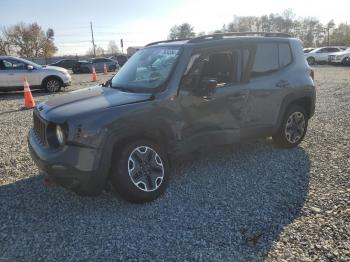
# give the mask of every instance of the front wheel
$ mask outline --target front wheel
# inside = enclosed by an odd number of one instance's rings
[[[43,83],[45,89],[50,93],[60,92],[58,91],[60,91],[62,86],[63,86],[62,81],[60,79],[53,77],[51,77],[46,80],[45,79],[44,85]]]
[[[159,197],[165,190],[168,182],[169,172],[168,163],[166,155],[160,147],[151,141],[145,140],[142,140],[130,143],[123,147],[118,154],[114,154],[111,172],[111,182],[121,196],[130,202],[139,203],[149,202]]]
[[[297,105],[293,105],[288,108],[283,119],[281,124],[275,135],[272,137],[274,142],[278,145],[285,148],[290,148],[295,147],[300,144],[306,134],[308,122],[308,118],[304,108]]]

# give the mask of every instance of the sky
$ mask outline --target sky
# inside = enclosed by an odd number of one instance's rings
[[[229,0],[171,0],[102,0],[98,1],[82,0],[32,0],[28,1],[14,0],[0,0],[0,27],[13,25],[19,22],[31,23],[36,22],[44,29],[53,28],[55,33],[55,43],[58,48],[58,55],[77,55],[85,54],[88,49],[92,47],[90,27],[92,21],[96,45],[106,49],[109,41],[114,40],[120,48],[120,39],[124,39],[124,51],[129,46],[141,46],[151,42],[166,39],[172,26],[186,22],[190,23],[194,28],[195,32],[210,32],[221,28],[223,24],[229,24],[235,15],[240,16],[258,16],[273,13],[281,13],[286,9],[291,8],[297,17],[315,17],[325,24],[333,18],[336,23],[345,22],[350,23],[350,0],[341,0],[335,1],[331,4],[317,0],[295,0],[291,1],[279,0],[245,0],[241,1]]]

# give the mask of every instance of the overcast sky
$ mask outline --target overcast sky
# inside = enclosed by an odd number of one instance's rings
[[[86,1],[80,0],[61,0],[57,1],[39,0],[22,1],[18,0],[0,0],[0,8],[1,12],[0,23],[1,27],[15,24],[19,22],[38,22],[44,29],[53,28],[55,32],[55,42],[59,49],[58,54],[85,54],[89,47],[91,47],[90,20],[93,24],[96,44],[105,48],[110,40],[115,40],[119,46],[120,37],[124,39],[124,48],[135,45],[144,45],[153,41],[166,39],[172,25],[187,22],[193,26],[196,32],[208,32],[221,28],[223,24],[227,24],[232,21],[234,15],[242,16],[249,15],[258,16],[271,13],[282,13],[286,8],[291,8],[297,16],[314,17],[325,23],[332,19],[337,23],[342,22],[350,22],[350,0],[342,0],[331,2],[304,0],[285,1],[281,0],[245,0],[241,1],[227,0],[176,0],[172,1],[160,0],[114,0]]]

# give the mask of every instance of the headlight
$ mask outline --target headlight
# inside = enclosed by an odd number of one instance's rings
[[[59,144],[59,145],[63,145],[65,141],[64,131],[62,127],[59,125],[57,125],[56,128],[56,134],[57,140]]]

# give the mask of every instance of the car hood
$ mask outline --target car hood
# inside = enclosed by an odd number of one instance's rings
[[[63,73],[67,73],[68,71],[64,68],[56,66],[45,66],[41,68],[44,70],[53,70],[58,71]]]
[[[146,101],[152,97],[152,94],[144,93],[130,93],[107,87],[97,86],[85,88],[62,95],[55,96],[47,101],[38,105],[37,108],[44,119],[57,122],[63,122],[72,117],[90,113],[112,107]]]

